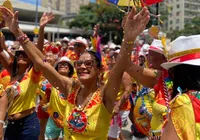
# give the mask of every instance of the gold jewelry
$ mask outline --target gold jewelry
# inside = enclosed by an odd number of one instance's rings
[[[132,41],[125,41],[123,38],[122,42],[123,42],[127,45],[134,45],[134,42]]]

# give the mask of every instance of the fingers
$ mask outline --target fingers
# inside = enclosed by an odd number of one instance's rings
[[[128,16],[128,19],[131,20],[133,19],[136,13],[136,10],[135,6],[133,6],[131,11]]]
[[[17,22],[18,22],[18,16],[19,12],[17,10],[14,14],[14,21]]]

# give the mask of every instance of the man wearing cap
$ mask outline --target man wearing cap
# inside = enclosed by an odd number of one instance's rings
[[[61,40],[61,45],[59,57],[61,57],[65,55],[68,49],[69,38],[65,37]]]

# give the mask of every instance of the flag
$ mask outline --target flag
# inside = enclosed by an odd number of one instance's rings
[[[142,4],[145,5],[149,6],[153,4],[160,3],[158,2],[163,2],[163,0],[141,0]]]
[[[109,2],[116,5],[121,6],[140,6],[141,4],[140,0],[108,0],[108,2]]]

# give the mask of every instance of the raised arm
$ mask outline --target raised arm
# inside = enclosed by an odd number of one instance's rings
[[[131,63],[127,66],[126,71],[126,72],[138,82],[143,85],[147,87],[152,88],[157,82],[157,81],[161,75],[162,73],[162,71],[149,69],[148,68],[144,68],[140,66],[133,63]]]
[[[131,61],[131,53],[134,46],[134,42],[136,38],[145,28],[150,18],[149,16],[149,12],[146,7],[141,10],[138,14],[136,14],[136,10],[134,6],[132,10],[129,14],[125,22],[124,31],[124,39],[122,45],[117,61],[110,74],[107,84],[105,85],[104,94],[104,103],[107,109],[111,114],[112,112],[115,100],[121,84],[122,76],[124,72],[126,69],[127,65],[129,65]]]
[[[39,36],[38,39],[37,46],[40,51],[42,51],[44,43],[44,30],[48,22],[49,23],[53,18],[54,20],[54,16],[53,13],[43,13],[43,14],[40,20]]]
[[[28,38],[20,29],[18,25],[18,12],[15,12],[14,15],[11,11],[4,7],[0,6],[0,11],[1,11],[3,15],[3,19],[5,20],[6,24],[11,32],[14,34],[17,39],[21,44],[24,49],[24,50],[28,56],[37,68],[42,71],[44,76],[45,76],[54,87],[58,87],[60,91],[67,94],[70,89],[73,82],[71,79],[60,75],[51,65],[43,61],[43,57],[44,57],[41,51],[36,48],[33,43],[30,42]]]
[[[5,45],[5,41],[4,36],[1,32],[0,39],[0,60],[4,68],[11,73],[12,72],[11,63],[11,62],[4,52]]]

